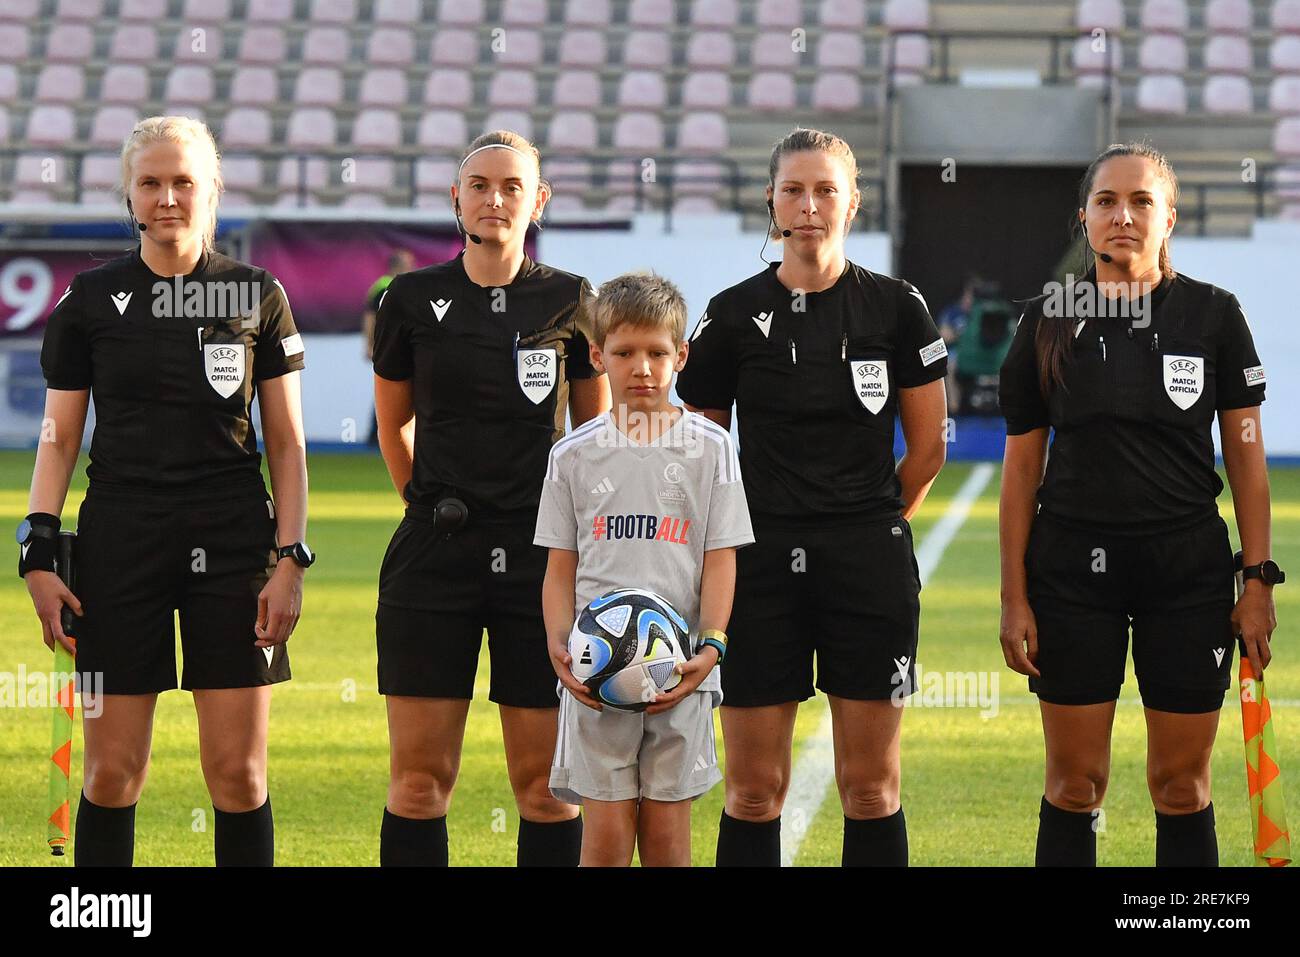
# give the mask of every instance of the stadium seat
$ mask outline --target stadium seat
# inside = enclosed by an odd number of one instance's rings
[[[227,155],[222,157],[221,164],[222,177],[226,188],[245,191],[256,191],[262,188],[263,174],[261,160],[253,156]]]
[[[284,23],[290,21],[294,14],[294,0],[257,0],[248,5],[246,16],[251,21],[258,21]]]
[[[374,193],[364,192],[349,192],[344,196],[340,206],[344,208],[355,209],[377,209],[386,208],[387,204],[383,196]]]
[[[1271,45],[1269,58],[1272,69],[1279,73],[1300,73],[1300,35],[1285,35],[1276,38]]]
[[[631,109],[662,109],[667,101],[667,90],[663,75],[657,72],[636,70],[624,73],[619,83],[617,103],[620,108]]]
[[[1248,35],[1253,27],[1253,16],[1249,0],[1210,0],[1205,9],[1205,24],[1207,32],[1221,34],[1229,34]]]
[[[554,191],[557,195],[552,201],[560,195],[566,195],[580,197],[590,191],[593,181],[593,170],[591,162],[581,159],[546,160],[543,172],[545,177],[551,184]]]
[[[672,0],[631,0],[628,16],[628,23],[633,26],[646,27],[672,27],[675,22],[675,12]]]
[[[270,144],[272,129],[270,115],[265,109],[254,107],[234,107],[226,115],[222,126],[220,142],[223,148],[238,147],[259,147]]]
[[[682,85],[681,104],[684,108],[711,109],[729,109],[731,105],[731,89],[729,75],[723,72],[691,72],[686,77]]]
[[[544,26],[547,20],[547,5],[545,0],[504,0],[501,13],[502,22],[507,25]]]
[[[1140,21],[1142,27],[1145,31],[1180,34],[1186,32],[1189,18],[1186,0],[1144,0],[1141,10]]]
[[[374,11],[374,21],[379,24],[414,25],[419,22],[421,15],[421,5],[420,0],[376,0]]]
[[[12,19],[16,21],[33,21],[39,16],[41,0],[8,0],[0,14],[0,19]]]
[[[710,112],[686,113],[678,128],[677,139],[677,150],[682,153],[695,154],[716,154],[725,152],[729,145],[729,139],[726,119],[723,114]]]
[[[1270,111],[1283,114],[1300,114],[1300,76],[1294,75],[1278,76],[1272,82],[1269,95],[1269,107]]]
[[[827,72],[819,74],[814,82],[811,95],[811,105],[814,110],[831,112],[852,111],[859,109],[862,102],[860,88],[856,74]]]
[[[450,148],[460,150],[469,139],[466,121],[463,113],[457,110],[430,110],[422,116],[417,129],[417,146]]]
[[[278,208],[314,208],[322,205],[319,199],[310,193],[304,196],[295,190],[288,192],[283,192],[276,200],[273,205]]]
[[[485,116],[480,133],[486,133],[498,130],[511,130],[530,140],[533,138],[533,125],[531,116],[528,112],[513,110],[496,110]]]
[[[601,104],[601,89],[599,79],[596,73],[589,71],[566,71],[557,75],[551,98],[551,105],[556,108],[565,108],[594,109]]]
[[[285,143],[291,147],[310,148],[333,147],[337,142],[337,125],[333,113],[327,109],[316,107],[307,107],[296,110],[289,118]]]
[[[25,205],[38,206],[44,206],[58,201],[53,192],[45,189],[31,188],[20,188],[14,190],[8,202],[17,206]]]
[[[53,26],[46,38],[44,58],[49,62],[68,62],[81,64],[93,58],[94,54],[94,36],[90,26],[82,23],[61,23]],[[0,35],[0,43],[5,38]]]
[[[855,30],[863,30],[866,25],[866,5],[858,0],[821,0],[818,20],[823,28],[829,28]]]
[[[615,123],[613,135],[613,146],[616,150],[630,152],[659,152],[663,150],[665,141],[662,124],[658,114],[644,112],[627,112],[619,115]]]
[[[1281,33],[1300,33],[1300,0],[1274,0],[1271,12],[1270,22],[1274,30]]]
[[[335,27],[317,26],[309,29],[304,38],[302,50],[302,63],[307,64],[334,65],[342,66],[350,61],[350,43],[346,32],[341,28]]]
[[[930,60],[930,47],[928,37],[913,34],[899,36],[891,41],[893,45],[893,54],[892,68],[895,73],[906,73],[919,74],[928,69]],[[861,66],[849,66],[848,68],[856,72]]]
[[[477,38],[473,32],[462,30],[439,30],[434,35],[431,51],[431,61],[436,66],[472,66],[478,63],[479,46]]]
[[[23,61],[29,57],[31,46],[29,30],[25,24],[0,22],[0,58],[9,62]]]
[[[584,26],[607,27],[612,21],[609,0],[566,0],[565,5],[564,20],[567,25],[576,26]]]
[[[232,5],[231,0],[185,0],[182,8],[181,19],[183,23],[200,25],[211,24],[223,24],[232,19]]]
[[[161,112],[165,115],[177,115],[186,117],[206,123],[207,118],[203,107],[192,103],[184,103],[172,104],[168,103]]]
[[[291,190],[297,188],[301,179],[308,189],[322,189],[327,185],[328,171],[326,161],[318,157],[307,158],[305,163],[296,156],[284,156],[280,162],[277,177],[278,184],[281,190]]]
[[[1247,74],[1253,69],[1253,57],[1248,39],[1242,36],[1222,34],[1211,37],[1204,48],[1204,62],[1206,71],[1214,73],[1232,73]]]
[[[315,22],[324,22],[344,24],[354,22],[357,18],[357,7],[356,0],[312,0],[310,11],[310,19]]]
[[[164,93],[164,98],[170,102],[192,104],[206,103],[215,97],[215,84],[211,69],[205,66],[191,64],[175,66],[167,76]]]
[[[263,66],[242,66],[236,68],[232,75],[230,91],[230,101],[236,105],[263,105],[274,104],[280,101],[278,80],[273,69]]]
[[[11,127],[8,108],[0,104],[0,144],[8,143],[10,140]]]
[[[127,23],[118,27],[114,32],[110,42],[108,59],[115,63],[126,62],[153,63],[159,59],[159,41],[156,30],[152,25],[139,23]],[[0,40],[0,48],[4,44]]]
[[[930,14],[927,0],[887,0],[883,13],[883,24],[889,31],[918,30],[927,30],[930,24]]]
[[[494,54],[497,63],[504,65],[516,65],[532,68],[541,64],[543,51],[540,31],[515,28],[508,31],[504,36],[504,44],[500,52]]]
[[[14,181],[17,186],[25,188],[39,188],[58,189],[68,182],[68,173],[66,159],[61,155],[51,155],[43,152],[39,153],[20,154],[17,158],[14,175]],[[48,174],[53,177],[47,181],[44,177]]]
[[[472,99],[472,81],[468,71],[461,70],[435,69],[429,73],[425,83],[424,104],[433,106],[461,107]]]
[[[277,26],[267,25],[254,25],[246,28],[240,38],[237,55],[238,60],[242,63],[256,63],[274,65],[284,62],[288,55],[288,47],[283,29]]]
[[[669,36],[664,32],[640,30],[627,34],[623,50],[623,66],[630,68],[666,68],[671,62],[671,52]]]
[[[141,117],[135,108],[121,105],[107,105],[99,107],[92,119],[88,140],[91,145],[98,145],[120,147],[125,138],[130,134]]]
[[[391,149],[402,145],[402,130],[400,117],[395,110],[372,108],[366,108],[359,112],[354,123],[352,133],[352,143],[358,147],[378,149]]]
[[[408,65],[412,63],[415,57],[414,34],[407,28],[380,27],[371,32],[366,42],[366,59],[369,64],[380,64]]]
[[[75,119],[72,109],[63,105],[35,105],[28,115],[24,139],[29,143],[40,145],[65,145],[70,141],[77,140]]]
[[[598,141],[598,133],[596,120],[593,114],[579,111],[557,111],[552,117],[548,132],[548,147],[550,151],[563,154],[586,153],[596,149]]]
[[[584,213],[586,208],[581,196],[564,193],[558,195],[554,195],[549,199],[545,208],[544,218],[548,220],[555,215],[570,215]]]
[[[19,81],[17,67],[11,64],[0,64],[0,102],[12,102],[18,99],[19,89]]]
[[[1279,120],[1274,130],[1273,147],[1275,153],[1289,161],[1300,159],[1300,117],[1290,116]]]
[[[405,105],[408,99],[407,80],[404,71],[390,68],[370,69],[362,77],[357,102],[362,106],[400,107]]]
[[[59,0],[55,12],[55,19],[59,21],[85,21],[90,22],[98,20],[103,16],[104,10],[103,0]]]
[[[816,63],[819,69],[837,69],[857,71],[862,69],[864,61],[863,47],[860,37],[849,33],[830,33],[822,37],[818,42],[816,50]],[[908,40],[926,47],[928,59],[928,40],[923,36],[906,36],[898,38],[900,51]],[[907,68],[900,62],[896,62],[896,67]]]
[[[607,57],[604,35],[596,31],[578,30],[564,33],[561,38],[558,54],[558,64],[563,67],[573,67],[600,68],[606,63]]]
[[[535,72],[523,70],[503,70],[494,73],[489,83],[487,102],[490,107],[500,107],[532,109],[537,103],[538,98]]]
[[[333,106],[343,103],[343,80],[340,70],[328,67],[307,67],[300,71],[295,79],[294,102],[299,105],[324,106]]]
[[[80,180],[83,189],[107,190],[119,185],[121,176],[121,162],[120,155],[115,153],[91,153],[83,156],[81,165]],[[226,178],[226,168],[230,159],[223,157],[222,162],[223,178]]]
[[[439,159],[421,158],[416,161],[415,172],[415,184],[418,192],[441,192],[445,194],[449,187],[454,183],[457,172],[457,163],[451,160]]]
[[[693,0],[691,5],[690,22],[693,27],[708,29],[733,29],[739,22],[739,10],[737,0]]]
[[[68,64],[52,64],[43,67],[38,75],[35,92],[35,99],[39,102],[78,102],[86,98],[86,84],[84,74],[80,66]]]
[[[1274,172],[1275,194],[1281,199],[1292,202],[1300,201],[1300,167],[1278,167]]]
[[[1141,77],[1137,85],[1136,102],[1138,112],[1178,114],[1185,114],[1187,110],[1186,90],[1181,76],[1168,74],[1155,74]]]
[[[761,28],[782,28],[788,31],[802,25],[802,12],[799,0],[759,0],[756,13],[756,23]]]
[[[444,192],[431,193],[421,192],[416,195],[416,208],[448,212],[452,210],[448,193]]]
[[[714,216],[718,214],[719,208],[716,201],[708,196],[684,196],[675,200],[672,213],[676,216]]]
[[[796,91],[793,77],[789,73],[779,72],[760,72],[752,74],[748,85],[747,100],[751,110],[793,110],[796,104]]]
[[[118,19],[122,21],[130,21],[134,20],[151,22],[167,18],[168,0],[121,0],[118,12]]]
[[[1109,31],[1118,31],[1124,28],[1125,22],[1123,6],[1120,0],[1080,0],[1076,8],[1075,24],[1080,30],[1089,31],[1097,28]]]
[[[439,0],[437,16],[437,23],[442,24],[475,25],[481,24],[485,18],[483,0]]]
[[[346,184],[360,190],[383,192],[393,188],[395,181],[395,165],[393,159],[386,157],[356,157],[353,169],[354,181]]]
[[[1076,74],[1102,74],[1106,72],[1108,60],[1112,75],[1118,72],[1123,63],[1122,44],[1117,36],[1107,36],[1099,43],[1095,43],[1091,37],[1084,36],[1075,41],[1072,52],[1072,58]]]
[[[769,32],[756,34],[750,52],[750,67],[755,70],[794,69],[799,63],[801,54],[795,50],[791,35],[785,32]],[[718,64],[723,67],[731,64]]]
[[[608,200],[604,208],[605,213],[613,215],[630,215],[636,212],[637,201],[634,195],[615,195]]]
[[[1149,73],[1175,73],[1180,74],[1186,71],[1188,60],[1186,45],[1182,37],[1168,34],[1155,34],[1144,37],[1139,52],[1139,65],[1142,70]]]
[[[197,25],[183,28],[177,33],[174,51],[174,59],[179,62],[205,62],[209,63],[220,62],[225,59],[224,46],[224,35],[219,27],[208,25]]]
[[[231,190],[229,191],[223,190],[219,202],[219,209],[243,209],[258,205],[250,195],[242,191]]]
[[[626,160],[617,160],[607,164],[604,170],[605,188],[607,192],[617,194],[634,194],[639,188],[644,192],[660,190],[658,184],[641,182],[644,164],[640,161]]]
[[[1208,77],[1203,90],[1202,105],[1205,112],[1216,114],[1237,114],[1254,112],[1253,93],[1249,80],[1244,76],[1232,74],[1221,74]]]
[[[686,62],[689,67],[709,69],[730,68],[735,62],[735,50],[733,38],[729,32],[719,31],[702,31],[692,33],[688,42],[686,53]]]
[[[690,195],[715,194],[723,189],[726,176],[726,168],[721,164],[715,162],[697,161],[682,161],[674,164],[673,173],[675,180],[673,187],[674,193],[678,195]]]

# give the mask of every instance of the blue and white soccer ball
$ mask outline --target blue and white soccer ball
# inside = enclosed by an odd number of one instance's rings
[[[657,694],[671,690],[682,680],[675,667],[690,657],[689,626],[673,606],[659,594],[643,589],[625,588],[612,591],[593,600],[578,615],[569,638],[568,648],[573,675],[588,688],[595,699],[616,709],[637,712],[645,710]]]

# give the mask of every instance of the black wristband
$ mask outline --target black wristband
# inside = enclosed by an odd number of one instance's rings
[[[30,571],[37,570],[56,572],[57,542],[61,523],[58,517],[47,513],[32,513],[19,525],[17,538],[20,546],[20,554],[18,572],[20,578]]]

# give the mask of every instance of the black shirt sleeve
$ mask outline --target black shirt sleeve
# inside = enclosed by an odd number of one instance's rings
[[[679,398],[698,409],[730,410],[735,400],[738,370],[731,325],[726,320],[727,308],[715,297],[709,303],[690,338],[686,365],[678,375],[676,386]]]
[[[301,336],[297,331],[286,294],[279,281],[265,272],[261,283],[260,328],[254,359],[256,382],[282,376],[290,372],[305,368],[304,348]]]
[[[1216,358],[1217,383],[1216,408],[1220,410],[1256,407],[1265,400],[1265,377],[1245,315],[1235,295],[1229,295],[1223,318],[1220,324]]]
[[[398,286],[402,283],[401,277],[396,277],[388,286],[376,312],[373,352],[373,365],[375,374],[392,381],[410,380],[414,375],[413,352],[409,329]]]
[[[947,348],[919,291],[909,283],[900,280],[897,307],[897,332],[896,371],[897,383],[900,388],[918,387],[945,377],[947,373]]]
[[[1032,304],[1024,311],[1019,321],[1011,346],[1001,367],[999,381],[999,400],[1008,435],[1019,435],[1050,425],[1048,406],[1039,386],[1035,341],[1038,318],[1036,310]]]
[[[590,344],[594,339],[593,314],[595,293],[589,282],[583,277],[580,288],[578,302],[572,319],[574,333],[566,348],[565,375],[568,380],[596,378],[603,374],[597,371],[590,363]]]
[[[75,391],[91,388],[91,350],[81,305],[80,277],[75,277],[68,289],[56,305],[46,323],[41,355],[41,366],[49,389]]]

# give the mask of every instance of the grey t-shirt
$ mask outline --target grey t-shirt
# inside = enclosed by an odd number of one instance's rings
[[[634,444],[618,429],[611,412],[582,425],[552,447],[543,487],[534,544],[578,552],[575,610],[615,588],[634,587],[652,590],[669,600],[691,626],[693,644],[697,633],[703,557],[708,550],[746,545],[754,541],[737,455],[729,433],[705,417],[683,409],[681,417],[649,445]],[[715,706],[721,702],[720,675],[716,667],[698,689],[712,692]]]

